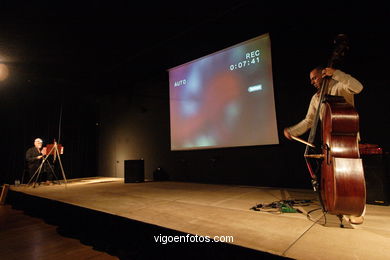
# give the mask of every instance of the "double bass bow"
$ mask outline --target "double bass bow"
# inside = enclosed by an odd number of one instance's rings
[[[313,189],[319,192],[320,201],[324,212],[338,216],[342,222],[342,215],[350,215],[359,216],[364,212],[366,197],[366,191],[362,161],[359,152],[359,115],[352,105],[346,102],[345,98],[341,96],[332,96],[328,94],[329,88],[330,77],[325,75],[320,90],[319,102],[306,146],[304,157],[310,174],[312,179]],[[349,48],[346,36],[342,34],[336,37],[335,42],[335,48],[329,61],[327,67],[333,68],[336,61],[340,61]],[[318,124],[322,112],[321,133],[321,143],[320,148],[313,148]],[[318,178],[313,166],[312,160],[320,160],[320,178]],[[318,154],[318,149],[322,150]]]

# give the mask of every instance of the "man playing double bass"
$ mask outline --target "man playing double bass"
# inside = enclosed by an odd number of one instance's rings
[[[284,129],[284,136],[292,141],[292,136],[294,137],[302,135],[312,127],[318,106],[320,97],[320,91],[322,82],[326,76],[330,77],[327,94],[344,97],[347,103],[354,106],[354,95],[360,93],[363,88],[362,84],[352,76],[341,71],[333,68],[319,66],[310,71],[310,79],[311,83],[318,91],[312,96],[307,113],[305,118],[297,124]],[[364,219],[363,217],[365,210],[361,216],[348,216],[350,222],[354,224],[361,224]],[[322,115],[324,111],[324,107],[322,104],[320,113],[320,117],[322,120]]]

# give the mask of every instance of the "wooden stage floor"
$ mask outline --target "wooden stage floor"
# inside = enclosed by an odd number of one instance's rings
[[[260,203],[264,204],[282,200],[309,200],[316,202],[316,194],[310,190],[288,189],[246,186],[172,182],[124,183],[123,178],[116,178],[97,177],[91,178],[69,180],[68,184],[32,187],[20,186],[11,186],[12,192],[18,192],[57,201],[146,223],[189,234],[201,236],[233,236],[231,244],[288,258],[303,259],[390,259],[390,206],[367,205],[365,221],[362,225],[354,225],[346,224],[344,228],[340,228],[338,218],[327,214],[325,222],[320,210],[314,212],[309,219],[305,213],[319,207],[318,202],[299,207],[302,213],[275,213],[256,211],[249,209]]]

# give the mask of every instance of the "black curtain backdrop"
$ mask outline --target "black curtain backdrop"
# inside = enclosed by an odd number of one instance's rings
[[[0,156],[1,160],[1,170],[0,175],[1,183],[13,183],[17,179],[21,180],[25,169],[25,151],[32,146],[35,138],[40,137],[44,141],[43,146],[54,143],[54,139],[64,146],[64,153],[61,158],[66,178],[96,176],[96,154],[97,140],[95,103],[89,97],[88,93],[82,92],[82,86],[78,89],[73,82],[59,82],[55,80],[40,80],[36,82],[28,77],[23,80],[24,74],[18,70],[18,80],[11,80],[2,85],[0,92],[1,142]],[[63,178],[58,161],[54,164],[56,176]],[[22,66],[13,65],[9,66],[13,72]]]

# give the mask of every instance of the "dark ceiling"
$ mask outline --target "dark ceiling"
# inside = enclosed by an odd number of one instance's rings
[[[127,62],[143,56],[154,59],[154,63],[158,62],[159,46],[192,30],[197,26],[217,18],[235,7],[237,3],[226,1],[224,5],[209,3],[207,9],[200,5],[189,7],[185,0],[179,3],[146,1],[142,4],[131,1],[110,2],[104,1],[85,2],[85,1],[57,3],[41,1],[28,3],[20,1],[8,1],[0,3],[0,24],[1,28],[0,43],[0,56],[3,62],[25,66],[24,72],[36,77],[70,77],[82,78],[109,71]],[[44,70],[44,74],[38,73]]]
[[[306,57],[310,57],[312,45],[333,36],[336,32],[344,31],[355,33],[355,41],[359,40],[356,35],[367,41],[377,41],[381,36],[385,38],[388,31],[386,23],[389,14],[388,9],[381,6],[360,6],[356,4],[352,6],[339,2],[323,6],[316,2],[306,3],[293,1],[266,1],[236,0],[214,1],[95,1],[39,1],[1,0],[0,5],[0,62],[7,63],[12,69],[9,84],[62,85],[78,88],[83,87],[103,88],[107,87],[107,80],[115,74],[126,74],[126,77],[148,77],[153,73],[165,73],[167,69],[267,32],[272,32],[277,40],[273,43],[282,52],[286,45],[293,46]]]

